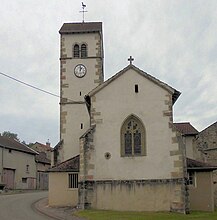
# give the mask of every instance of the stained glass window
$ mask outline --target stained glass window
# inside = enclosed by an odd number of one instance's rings
[[[144,155],[146,154],[145,143],[145,129],[141,121],[135,116],[131,115],[125,121],[121,129],[121,155],[124,156],[137,156]]]

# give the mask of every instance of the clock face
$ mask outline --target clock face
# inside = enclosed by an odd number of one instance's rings
[[[79,77],[80,78],[84,77],[86,74],[86,67],[84,65],[80,64],[79,64],[75,67],[74,72],[75,76]]]

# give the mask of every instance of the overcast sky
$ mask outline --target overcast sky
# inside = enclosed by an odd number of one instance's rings
[[[86,7],[85,21],[103,21],[105,78],[107,79],[128,65],[127,58],[131,55],[135,58],[134,65],[180,91],[182,94],[174,105],[174,122],[188,121],[200,131],[217,120],[217,0],[211,0],[107,0],[85,0]],[[64,22],[82,22],[81,5],[81,0],[0,0],[0,72],[4,73],[30,84],[53,93],[59,95],[59,42],[60,37],[58,31]],[[0,133],[7,130],[17,134],[19,138],[27,142],[39,142],[44,143],[49,139],[53,147],[59,140],[59,99],[55,97],[27,87],[0,75]]]

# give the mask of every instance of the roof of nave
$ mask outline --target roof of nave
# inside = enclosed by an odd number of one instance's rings
[[[79,168],[80,156],[78,155],[65,161],[49,169],[48,172],[79,172]]]
[[[65,34],[82,33],[89,33],[98,32],[102,32],[102,22],[82,22],[80,23],[64,23],[61,28],[59,32],[61,34]]]
[[[31,154],[39,154],[36,151],[30,148],[24,144],[23,144],[12,138],[4,137],[5,136],[0,136],[0,147],[1,147],[5,148],[19,151]]]
[[[122,75],[130,69],[132,69],[136,72],[148,79],[159,86],[168,91],[172,94],[173,104],[174,104],[176,100],[177,100],[181,93],[177,90],[165,83],[147,73],[143,71],[137,67],[131,64],[128,65],[128,66],[123,69],[107,80],[100,85],[98,86],[88,93],[89,96],[92,96],[114,81],[116,79]]]

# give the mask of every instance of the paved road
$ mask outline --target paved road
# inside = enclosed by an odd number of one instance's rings
[[[38,200],[42,198],[47,197],[47,192],[34,192],[30,193],[19,194],[7,195],[0,195],[0,220],[51,220],[51,218],[45,216],[32,209],[32,204]]]

